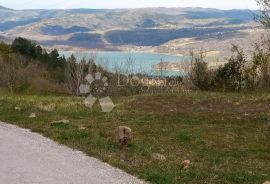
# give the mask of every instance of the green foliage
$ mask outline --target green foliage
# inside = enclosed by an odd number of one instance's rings
[[[65,65],[66,61],[64,57],[61,57],[56,49],[53,50],[49,53],[39,45],[34,42],[31,41],[24,38],[18,37],[20,38],[16,38],[12,43],[11,48],[14,53],[17,53],[28,58],[28,59],[38,61],[50,68],[52,68],[54,69],[58,67],[63,68]]]
[[[191,78],[193,82],[198,88],[202,90],[206,90],[209,89],[210,81],[210,73],[207,66],[207,63],[199,61],[196,61],[194,65],[193,70],[191,74]]]
[[[204,60],[204,54],[201,50],[201,53],[197,56],[196,56],[192,53],[191,52],[192,58],[192,62],[193,66],[190,77],[195,86],[196,86],[201,90],[209,90],[211,87],[212,83],[211,72],[208,68],[207,64]]]
[[[3,42],[1,42],[0,45],[0,56],[4,58],[7,58],[8,56],[12,51],[10,45],[6,44]]]
[[[55,91],[62,91],[60,86],[65,82],[65,72],[66,62],[65,58],[60,56],[57,50],[54,50],[49,53],[39,45],[29,40],[22,38],[16,38],[11,45],[3,43],[0,43],[0,68],[1,72],[0,81],[0,86],[9,88],[11,93],[15,92],[18,93],[22,93],[27,92],[32,90],[36,91],[45,91],[50,90]]]
[[[37,59],[38,56],[42,54],[43,53],[38,53],[41,51],[37,47],[36,43],[32,42],[31,41],[24,38],[19,37],[14,40],[11,46],[11,50],[12,48],[13,52],[18,53],[22,55],[33,59]]]
[[[59,68],[64,68],[66,63],[65,57],[63,55],[61,58],[57,50],[55,49],[53,50],[49,53],[49,55],[48,66],[54,68],[61,67]]]
[[[232,49],[232,51],[235,55],[232,56],[229,60],[229,62],[224,65],[224,67],[219,68],[217,72],[217,80],[219,84],[217,85],[222,85],[223,88],[231,90],[239,90],[244,89],[247,81],[246,80],[245,69],[247,61],[245,56],[243,50],[239,49],[238,47],[234,45]]]
[[[199,89],[204,90],[211,90],[234,91],[241,91],[262,90],[266,90],[270,89],[270,42],[268,41],[260,44],[256,44],[253,52],[253,56],[250,58],[247,57],[242,49],[235,45],[233,45],[232,50],[233,55],[231,57],[225,65],[216,69],[212,70],[208,69],[207,64],[203,60],[199,58],[195,60],[191,74],[191,78],[193,82]]]
[[[187,142],[191,141],[193,136],[191,136],[193,135],[188,132],[181,132],[177,135],[177,139],[180,141]]]

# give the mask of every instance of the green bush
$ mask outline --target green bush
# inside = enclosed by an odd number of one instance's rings
[[[208,90],[212,88],[213,86],[213,72],[208,68],[207,64],[204,60],[204,52],[203,54],[202,50],[198,56],[196,56],[192,53],[191,52],[192,58],[192,62],[191,60],[192,65],[192,69],[190,74],[190,78],[194,85],[198,87],[201,90]]]
[[[202,56],[196,57],[193,66],[191,73],[191,78],[195,86],[202,90],[211,90],[234,91],[241,91],[264,90],[269,89],[270,87],[270,41],[260,44],[256,44],[255,48],[253,52],[253,57],[249,58],[245,55],[244,51],[237,46],[233,45],[232,50],[233,54],[225,65],[215,70],[211,70],[207,67],[207,63],[204,61]]]

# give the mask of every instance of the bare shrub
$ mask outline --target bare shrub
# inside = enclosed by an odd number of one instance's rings
[[[13,94],[14,92],[14,88],[15,88],[18,81],[22,79],[21,77],[20,77],[24,67],[23,66],[26,61],[25,58],[19,55],[13,54],[9,54],[7,57],[3,58],[0,59],[0,63],[1,77],[2,86],[3,85],[9,88],[10,93]]]
[[[270,86],[270,45],[269,40],[267,43],[263,44],[256,44],[255,47],[255,51],[253,52],[252,65],[250,70],[250,74],[252,78],[252,81],[254,86],[256,85],[261,88],[269,88]]]
[[[265,26],[267,28],[269,28],[270,26],[270,0],[256,0],[260,8],[260,14],[258,18],[261,24]]]
[[[66,76],[68,89],[70,90],[71,94],[78,96],[80,95],[80,93],[79,88],[83,81],[88,71],[89,64],[87,63],[85,59],[82,59],[78,64],[76,58],[72,54],[71,57],[67,59]]]

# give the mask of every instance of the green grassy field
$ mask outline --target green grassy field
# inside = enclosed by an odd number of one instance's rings
[[[113,99],[117,106],[111,113],[101,113],[98,104],[92,110],[83,105],[83,98],[78,98],[59,96],[12,96],[1,95],[0,100],[0,120],[30,129],[65,145],[82,151],[89,155],[96,157],[114,166],[118,167],[147,181],[160,184],[187,183],[231,183],[260,184],[270,179],[270,94],[217,93],[193,92],[188,94],[169,95],[144,95],[129,97],[124,97]],[[134,140],[131,146],[122,148],[112,141],[115,128],[120,125],[125,125],[132,128],[134,135]],[[166,161],[155,161],[151,159],[151,153],[160,153],[166,156]],[[190,168],[185,170],[181,167],[181,162],[187,159],[193,163]],[[70,124],[52,124],[51,122],[64,119],[70,120]],[[28,116],[33,112],[37,114],[37,118],[31,120]],[[19,106],[21,110],[14,109]]]

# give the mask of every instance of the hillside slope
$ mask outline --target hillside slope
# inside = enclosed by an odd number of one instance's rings
[[[29,38],[37,41],[44,45],[56,47],[71,50],[75,48],[84,49],[117,50],[139,50],[161,52],[173,54],[186,54],[184,46],[188,45],[199,49],[202,45],[197,43],[203,42],[206,43],[214,39],[215,43],[215,48],[223,48],[224,40],[237,38],[248,37],[258,38],[258,34],[261,30],[258,24],[254,22],[254,15],[258,12],[247,10],[225,10],[194,8],[159,8],[125,9],[104,10],[88,9],[54,10],[14,10],[0,7],[0,36],[12,39],[19,36]],[[192,42],[186,42],[186,39],[192,40]],[[208,51],[214,51],[210,47]],[[220,49],[216,51],[222,51],[225,49]]]

